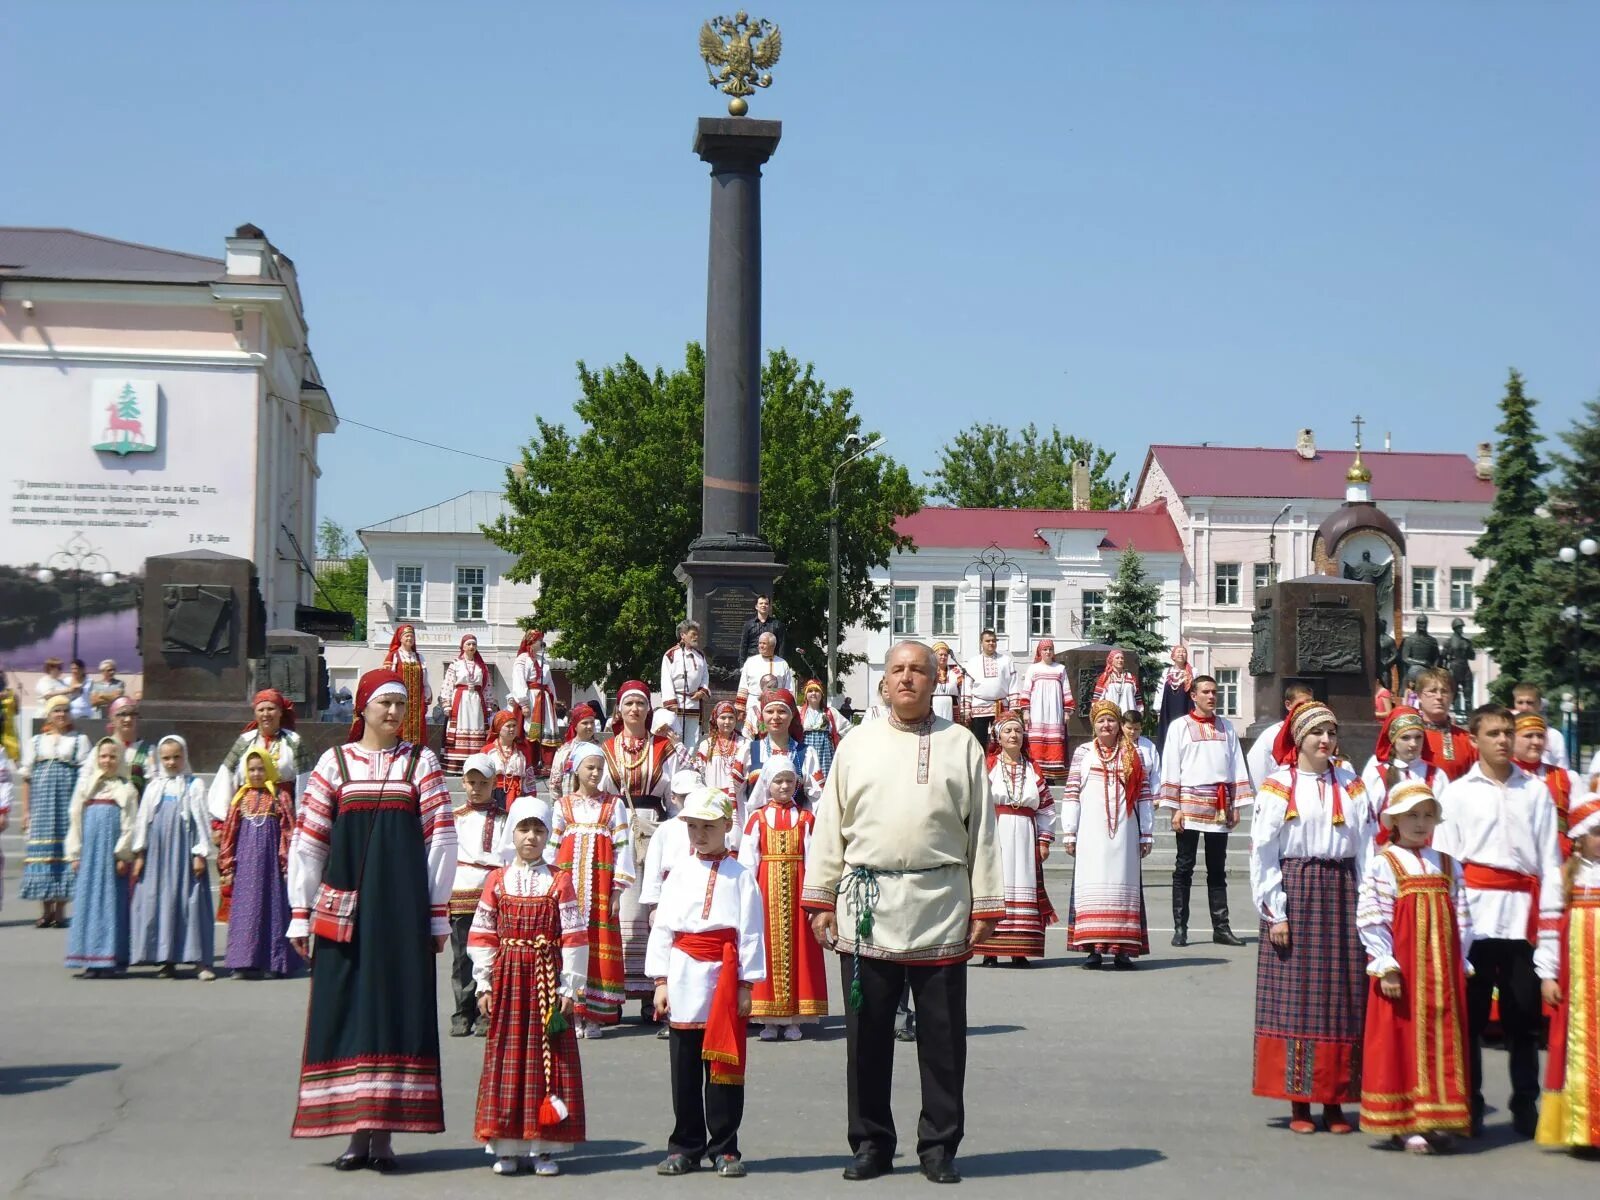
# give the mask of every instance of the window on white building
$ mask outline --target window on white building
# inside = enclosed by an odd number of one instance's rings
[[[1092,631],[1103,615],[1106,604],[1106,593],[1102,590],[1083,590],[1082,595],[1082,635],[1087,638],[1092,635]]]
[[[396,619],[402,621],[421,620],[423,610],[423,568],[419,565],[397,565],[395,569],[394,606]]]
[[[1047,589],[1031,589],[1030,594],[1030,637],[1037,638],[1053,636],[1054,591]]]
[[[1258,563],[1253,565],[1253,592],[1259,593],[1273,585],[1276,581],[1277,569],[1274,563]]]
[[[1474,593],[1473,570],[1469,568],[1452,568],[1450,574],[1450,609],[1457,611],[1471,611],[1474,605]]]
[[[1215,671],[1218,698],[1217,707],[1219,712],[1228,717],[1237,717],[1239,713],[1239,670],[1235,668],[1222,668]]]
[[[1214,603],[1218,606],[1237,606],[1241,603],[1240,592],[1241,572],[1240,563],[1217,563],[1214,568],[1215,592]]]
[[[1413,567],[1411,571],[1412,587],[1412,609],[1422,611],[1430,611],[1436,609],[1435,567]]]
[[[1004,587],[986,587],[983,591],[983,628],[993,630],[997,635],[1006,636],[1006,594],[1008,589]]]
[[[917,631],[917,611],[918,589],[914,587],[897,587],[893,588],[892,612],[893,618],[893,635],[898,636],[914,635]]]
[[[485,569],[481,567],[456,567],[455,605],[455,621],[481,621],[485,619]]]
[[[934,587],[932,597],[932,634],[937,637],[945,637],[956,636],[956,612],[957,594],[955,588]]]

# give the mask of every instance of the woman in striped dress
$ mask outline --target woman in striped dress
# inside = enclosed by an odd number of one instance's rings
[[[1019,713],[1008,711],[995,718],[990,729],[999,746],[989,760],[990,795],[996,807],[996,837],[1001,850],[1005,911],[993,936],[973,949],[984,956],[983,966],[997,966],[999,955],[1009,955],[1014,967],[1028,967],[1030,959],[1044,956],[1046,926],[1056,922],[1056,914],[1043,887],[1042,864],[1054,839],[1055,807],[1048,787],[1026,754],[1024,718]]]
[[[456,870],[457,844],[448,788],[433,751],[400,740],[408,692],[398,673],[380,669],[361,676],[350,742],[323,754],[302,797],[288,868],[291,945],[311,962],[311,992],[293,1137],[349,1136],[349,1145],[333,1165],[342,1171],[369,1167],[383,1174],[397,1169],[391,1139],[392,1131],[430,1133],[444,1130],[440,1077],[435,958],[449,942],[447,909]]]
[[[73,897],[74,881],[65,851],[71,802],[80,771],[90,760],[90,740],[73,729],[69,713],[70,698],[62,692],[45,701],[44,729],[26,742],[20,772],[24,784],[21,821],[27,832],[20,899],[41,901],[43,912],[36,924],[39,929],[64,925],[66,903]]]
[[[815,752],[819,769],[825,779],[830,770],[837,745],[850,728],[825,701],[825,689],[819,680],[811,679],[804,684],[802,693],[801,730],[803,743]]]
[[[1152,773],[1144,756],[1122,727],[1122,714],[1111,701],[1095,701],[1090,711],[1093,739],[1075,752],[1065,788],[1061,823],[1065,849],[1075,860],[1068,937],[1070,947],[1089,952],[1083,968],[1100,969],[1105,953],[1113,955],[1113,969],[1131,969],[1133,957],[1150,953],[1143,902],[1140,861],[1153,846]]]

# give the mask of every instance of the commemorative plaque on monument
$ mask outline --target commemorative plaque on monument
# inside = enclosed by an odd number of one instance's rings
[[[1283,715],[1282,689],[1290,682],[1308,683],[1317,698],[1330,706],[1340,722],[1340,753],[1360,769],[1372,752],[1378,729],[1373,707],[1372,681],[1376,673],[1376,590],[1371,583],[1314,575],[1277,584],[1259,594],[1252,620],[1252,654],[1248,668],[1255,680],[1255,708],[1257,718],[1245,735],[1246,744]]]
[[[1068,716],[1067,727],[1070,744],[1074,746],[1094,735],[1089,720],[1095,683],[1105,666],[1108,655],[1114,650],[1122,652],[1124,669],[1132,674],[1136,681],[1141,679],[1140,656],[1134,650],[1102,644],[1090,644],[1058,652],[1054,660],[1067,668],[1067,681],[1072,690],[1075,706]]]
[[[757,594],[767,593],[785,569],[759,531],[761,408],[761,169],[775,151],[781,136],[781,122],[749,119],[747,97],[772,82],[763,69],[777,63],[782,43],[776,25],[740,14],[707,22],[700,31],[700,51],[712,85],[729,96],[729,117],[701,118],[693,149],[710,166],[712,186],[708,267],[701,532],[675,573],[686,586],[688,615],[704,627],[703,643],[714,686],[731,687],[741,666],[738,641]]]

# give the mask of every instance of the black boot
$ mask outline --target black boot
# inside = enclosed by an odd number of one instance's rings
[[[1182,947],[1188,944],[1187,932],[1189,916],[1189,881],[1185,880],[1181,882],[1175,876],[1172,888],[1172,906],[1174,931],[1171,941],[1171,946]]]
[[[1230,927],[1228,901],[1226,883],[1220,881],[1215,883],[1208,882],[1208,899],[1213,932],[1211,940],[1215,943],[1235,947],[1246,944],[1232,932]]]

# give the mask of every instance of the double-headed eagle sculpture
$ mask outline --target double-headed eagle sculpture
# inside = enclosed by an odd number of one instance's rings
[[[766,71],[778,63],[781,53],[781,33],[776,25],[764,19],[751,20],[745,11],[739,10],[732,18],[716,17],[704,23],[699,36],[700,54],[705,63],[710,84],[731,97],[728,107],[732,116],[744,116],[748,111],[747,97],[758,87],[765,88],[772,84],[772,76]]]

